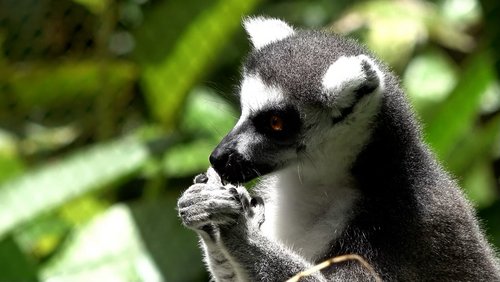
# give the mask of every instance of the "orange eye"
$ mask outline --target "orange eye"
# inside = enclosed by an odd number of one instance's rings
[[[272,115],[270,119],[270,126],[272,130],[277,131],[282,131],[283,129],[283,122],[282,118],[276,115]]]

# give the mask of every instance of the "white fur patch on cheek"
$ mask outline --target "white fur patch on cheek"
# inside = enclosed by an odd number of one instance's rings
[[[295,32],[293,28],[286,23],[280,20],[272,18],[256,17],[245,19],[243,23],[245,30],[246,30],[255,49],[259,49],[271,43],[285,38],[291,35]]]
[[[240,101],[242,109],[242,115],[240,120],[248,117],[251,113],[259,110],[270,104],[279,104],[284,100],[284,96],[282,92],[279,88],[272,86],[265,85],[261,79],[256,75],[249,75],[244,78],[241,85],[240,96]]]
[[[251,118],[252,114],[256,113],[264,109],[270,105],[278,105],[283,103],[285,98],[281,89],[275,86],[269,86],[264,83],[258,75],[245,75],[240,88],[240,100],[242,111],[240,118],[234,128],[244,126],[245,121]],[[259,136],[242,133],[238,138],[237,151],[239,152],[248,159],[250,155],[248,150],[251,150],[253,144],[260,142]]]

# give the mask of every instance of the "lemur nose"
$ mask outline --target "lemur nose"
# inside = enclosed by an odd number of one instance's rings
[[[209,158],[209,160],[212,166],[216,171],[220,173],[221,171],[226,165],[229,159],[230,153],[229,151],[219,147],[217,147],[211,154]]]

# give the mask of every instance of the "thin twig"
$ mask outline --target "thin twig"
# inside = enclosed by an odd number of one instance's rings
[[[376,282],[382,282],[382,280],[372,266],[364,259],[360,256],[355,254],[347,254],[331,258],[320,263],[304,271],[300,272],[285,282],[299,282],[300,278],[308,276],[317,271],[319,271],[334,264],[342,262],[351,260],[355,260],[359,262],[362,266],[366,268],[374,278]]]

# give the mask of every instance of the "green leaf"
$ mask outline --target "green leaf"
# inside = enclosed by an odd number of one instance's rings
[[[479,210],[479,217],[483,220],[481,220],[486,229],[489,236],[488,237],[489,241],[495,245],[497,249],[500,248],[500,216],[498,216],[500,213],[500,201],[496,201],[493,205]]]
[[[438,42],[444,46],[464,52],[469,51],[474,47],[474,42],[472,37],[466,33],[453,22],[439,14],[438,6],[424,1],[401,1],[377,0],[375,1],[361,1],[350,7],[349,11],[333,24],[333,28],[336,32],[345,33],[357,33],[374,52],[397,70],[403,70],[406,64],[411,58],[416,48],[431,39]]]
[[[418,112],[422,115],[424,110],[437,103],[441,102],[446,98],[457,83],[457,75],[454,66],[449,58],[443,53],[436,50],[431,50],[419,55],[411,60],[403,76],[403,84],[413,104]]]
[[[484,159],[491,155],[494,146],[500,136],[500,114],[498,114],[493,118],[484,125],[484,126],[476,128],[466,135],[468,136],[455,147],[450,155],[446,158],[445,163],[447,163],[447,167],[456,175],[462,175],[468,171],[470,167],[470,165],[476,162],[480,159]]]
[[[101,214],[79,228],[69,237],[65,245],[58,254],[51,259],[41,270],[40,276],[45,280],[72,281],[162,281],[161,277],[144,246],[128,206],[121,204],[116,204]]]
[[[201,13],[187,26],[169,54],[159,61],[146,64],[143,69],[143,75],[141,81],[150,108],[154,117],[168,127],[175,123],[175,118],[186,95],[191,87],[206,73],[209,66],[214,63],[222,47],[230,41],[232,33],[241,27],[241,17],[252,10],[260,0],[250,0],[246,1],[234,0],[221,0],[216,2]],[[170,24],[168,17],[164,17],[166,23],[159,25],[162,29]]]
[[[454,23],[459,27],[468,26],[473,24],[477,24],[481,19],[481,8],[478,0],[448,0],[444,1],[439,1],[438,5],[440,5],[441,15],[445,18]]]
[[[0,66],[4,65],[5,63],[4,50],[3,50],[5,38],[6,37],[5,32],[6,31],[0,31]]]
[[[475,207],[480,208],[486,207],[490,205],[495,202],[496,196],[495,181],[495,177],[492,170],[489,162],[489,158],[487,158],[476,162],[463,176],[462,185],[469,198],[474,204]]]
[[[170,177],[184,177],[191,176],[197,173],[204,172],[209,165],[208,157],[218,141],[213,140],[200,140],[189,143],[173,146],[165,155],[163,162],[164,173]]]
[[[12,237],[8,236],[3,238],[0,242],[0,264],[1,268],[0,275],[0,281],[38,281],[36,269],[33,263],[26,257]]]
[[[47,152],[54,151],[70,144],[78,138],[81,133],[81,127],[76,124],[71,124],[60,126],[56,126],[48,127],[33,123],[26,126],[25,135],[22,141],[19,145],[21,151],[25,154],[35,154],[38,152]]]
[[[130,205],[131,211],[137,227],[140,232],[144,244],[148,250],[156,265],[161,272],[165,281],[208,281],[207,273],[203,264],[201,254],[201,250],[198,243],[199,239],[193,231],[182,226],[175,209],[177,200],[179,196],[177,193],[167,193],[167,197],[163,197],[154,201],[134,203]]]
[[[62,159],[47,164],[43,167],[27,173],[0,186],[0,237],[13,228],[43,213],[55,208],[68,201],[91,191],[102,188],[139,171],[141,167],[149,158],[149,153],[144,143],[134,137],[126,137],[112,142],[94,145],[93,147],[79,151]]]
[[[19,66],[18,65],[0,68],[0,89],[4,86],[15,98],[16,106],[21,108],[30,109],[35,105],[41,107],[51,107],[69,104],[79,103],[83,100],[93,99],[102,95],[107,95],[117,93],[126,85],[130,84],[135,78],[135,67],[129,63],[117,61],[111,62],[83,61],[68,61],[58,64],[35,64]],[[4,99],[8,98],[11,95],[0,95],[0,103],[5,103]]]
[[[498,12],[500,9],[500,2],[496,0],[481,0],[480,2],[482,6],[482,11],[484,14],[484,27],[486,38],[486,42],[485,46],[489,46],[493,52],[492,51],[493,60],[497,76],[500,76],[500,55],[498,51],[500,50],[500,29],[497,27],[500,26],[500,17],[498,17]]]
[[[73,225],[78,225],[86,223],[90,219],[104,211],[109,205],[109,204],[102,200],[98,199],[98,197],[93,195],[87,195],[66,203],[59,209],[59,216],[69,223]]]
[[[0,153],[0,183],[1,183],[16,176],[21,174],[24,170],[24,165],[23,163],[17,156],[7,155]]]
[[[22,228],[17,229],[14,233],[14,237],[26,254],[27,253],[39,261],[42,261],[57,252],[58,248],[70,232],[72,227],[68,222],[64,220],[55,213],[51,213],[37,218],[37,219],[30,222]]]
[[[72,0],[77,3],[78,3],[87,8],[87,9],[95,14],[100,14],[104,12],[109,6],[110,4],[110,0]]]
[[[0,128],[0,184],[7,180],[16,176],[20,174],[24,171],[24,163],[19,154],[19,139],[15,135],[8,131]]]
[[[479,52],[470,58],[460,77],[458,83],[450,95],[435,111],[434,115],[425,128],[427,140],[441,159],[445,159],[448,156],[456,142],[471,128],[476,118],[480,105],[481,97],[494,80],[494,75],[488,54],[485,52]]]
[[[197,136],[207,136],[217,140],[219,140],[230,131],[236,122],[238,114],[228,101],[222,98],[211,89],[206,87],[197,87],[191,91],[187,99],[181,122],[181,129]]]

